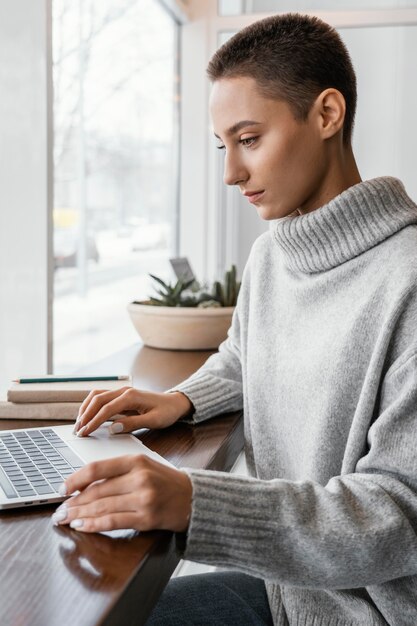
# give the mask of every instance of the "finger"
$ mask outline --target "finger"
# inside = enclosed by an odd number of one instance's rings
[[[106,497],[125,494],[126,493],[132,493],[134,485],[132,480],[130,480],[130,473],[128,473],[101,481],[97,481],[87,486],[81,493],[66,500],[64,504],[69,507],[78,506]]]
[[[89,533],[108,531],[118,529],[132,529],[141,530],[137,514],[132,512],[125,512],[121,513],[114,513],[98,517],[84,518],[78,518],[71,521],[70,527],[78,531]]]
[[[134,503],[130,495],[123,494],[95,500],[86,504],[69,506],[71,499],[63,504],[57,509],[52,517],[54,523],[60,525],[69,524],[75,519],[97,517],[117,512],[131,512],[135,511]]]
[[[110,434],[117,434],[129,432],[142,428],[157,427],[154,423],[153,417],[157,413],[152,410],[144,413],[131,415],[121,418],[115,419],[109,429]]]
[[[147,460],[141,461],[141,458],[146,459],[145,455],[126,455],[91,463],[85,466],[67,478],[61,486],[59,492],[63,495],[69,495],[75,492],[84,490],[87,486],[96,481],[122,475],[127,473],[133,467],[135,463],[141,463],[145,464]]]
[[[87,396],[81,404],[79,409],[78,416],[79,417],[84,414],[90,405],[92,400],[98,395],[106,393],[109,394],[113,394],[114,396],[121,391],[120,389],[113,391],[94,389]]]
[[[121,390],[106,392],[94,396],[86,410],[79,418],[77,431],[80,436],[86,436],[95,430],[103,423],[113,416],[118,414],[125,410],[131,409],[133,403],[132,399],[128,393],[132,388],[125,388]]]
[[[90,391],[86,398],[84,400],[81,404],[79,410],[79,415],[83,414],[89,405],[93,397],[98,394],[103,393],[106,391],[104,390],[95,389],[91,391]]]
[[[82,404],[80,408],[79,415],[81,416],[92,409],[96,405],[101,406],[105,403],[123,394],[127,390],[131,388],[127,386],[116,390],[95,390],[89,394]]]
[[[75,423],[74,425],[73,434],[77,434],[76,433],[80,426],[80,419],[84,412],[90,404],[92,399],[97,395],[104,392],[104,390],[99,390],[95,389],[90,392],[81,404],[79,408]]]
[[[102,404],[107,402],[121,394],[126,388],[113,391],[97,390],[91,391],[80,407],[74,428],[74,435],[82,426],[82,422],[85,415],[87,412],[87,422],[102,405]],[[97,399],[101,396],[101,400]],[[94,406],[98,407],[94,410]]]

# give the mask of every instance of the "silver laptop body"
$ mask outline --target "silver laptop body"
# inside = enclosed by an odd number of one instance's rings
[[[82,438],[73,435],[73,424],[69,425],[0,431],[0,509],[7,509],[59,502],[65,499],[58,492],[59,485],[70,475],[89,462],[130,454],[145,454],[160,462],[170,465],[167,461],[148,448],[132,435],[127,434],[109,435],[108,423],[103,425],[88,437]]]

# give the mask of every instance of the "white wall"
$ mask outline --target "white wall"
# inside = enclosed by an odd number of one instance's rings
[[[49,0],[3,0],[0,4],[0,254],[0,392],[4,391],[11,377],[31,372],[45,373],[48,365],[48,307],[48,273],[47,262],[50,234],[50,207],[51,189],[48,185],[48,143],[51,139],[47,116],[50,99],[47,70],[49,59],[47,30],[49,26]]]
[[[363,180],[383,175],[393,175],[403,180],[409,194],[417,202],[416,152],[417,140],[417,121],[415,116],[417,106],[417,25],[353,29],[338,29],[350,52],[357,76],[358,86],[358,108],[353,140],[353,146]]]

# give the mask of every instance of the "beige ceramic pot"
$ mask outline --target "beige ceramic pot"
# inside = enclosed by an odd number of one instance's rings
[[[175,350],[193,350],[216,349],[225,338],[231,323],[234,307],[203,308],[193,307],[173,307],[155,306],[144,304],[130,303],[127,308],[130,317],[135,328],[145,345],[156,348]]]

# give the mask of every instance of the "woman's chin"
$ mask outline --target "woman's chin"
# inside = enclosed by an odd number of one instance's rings
[[[255,206],[258,214],[261,219],[266,220],[270,220],[275,219],[274,213],[277,211],[273,211],[271,207],[263,204],[260,204]]]
[[[265,205],[259,205],[256,207],[259,217],[263,220],[268,221],[280,218],[286,215],[281,213],[277,207],[273,207]]]
[[[266,221],[278,219],[291,216],[294,217],[298,215],[298,211],[296,209],[277,206],[272,207],[265,204],[260,204],[256,206],[257,212],[260,218]]]

